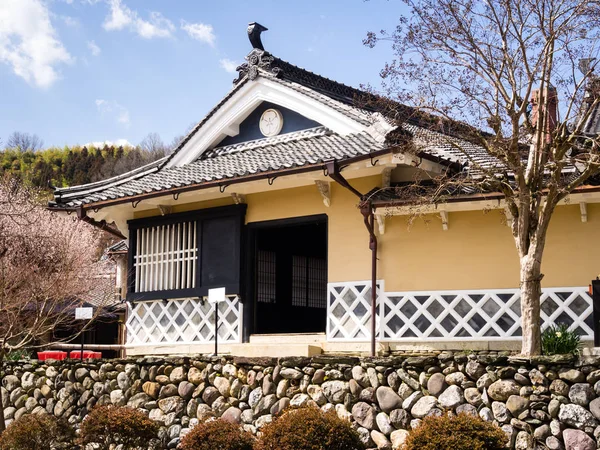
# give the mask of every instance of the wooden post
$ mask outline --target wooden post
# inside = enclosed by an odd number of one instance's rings
[[[594,342],[594,346],[599,348],[600,344],[600,280],[593,280],[592,283],[593,312],[593,322]]]

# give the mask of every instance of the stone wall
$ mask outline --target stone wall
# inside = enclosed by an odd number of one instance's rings
[[[370,448],[399,448],[410,429],[418,425],[423,417],[449,410],[478,415],[501,426],[510,438],[511,448],[522,449],[540,448],[578,450],[596,449],[600,434],[600,358],[541,357],[531,361],[493,352],[468,355],[460,353],[443,352],[435,355],[380,358],[363,358],[324,356],[309,358],[197,358],[118,360],[79,363],[75,361],[43,363],[29,362],[8,363],[3,368],[1,394],[8,423],[26,413],[49,413],[65,418],[76,427],[95,404],[127,405],[148,411],[149,416],[163,424],[162,432],[167,448],[175,448],[180,437],[199,421],[211,416],[218,416],[243,424],[244,428],[255,433],[279,411],[289,405],[317,405],[351,421]]]

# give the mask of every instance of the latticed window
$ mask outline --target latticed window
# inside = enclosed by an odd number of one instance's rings
[[[135,292],[145,292],[161,290],[186,289],[196,288],[196,270],[198,249],[197,234],[197,221],[179,223],[141,228],[137,230],[137,239],[136,252],[134,257],[135,279]]]
[[[276,252],[271,251],[259,250],[257,253],[257,301],[263,303],[275,303],[276,299]]]
[[[327,264],[325,259],[321,258],[294,255],[292,258],[292,306],[307,306],[313,308],[326,308],[327,304]]]
[[[241,236],[245,210],[245,205],[230,206],[130,221],[130,243],[128,293],[128,300],[144,300],[195,297],[205,296],[212,287],[225,287],[228,295],[240,294],[241,262]]]

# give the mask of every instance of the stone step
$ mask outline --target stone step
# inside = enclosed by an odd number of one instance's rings
[[[321,343],[326,341],[325,333],[278,333],[276,334],[254,334],[250,335],[249,343],[254,344],[271,344],[275,343],[280,344],[315,344],[320,345]]]
[[[299,344],[288,344],[280,343],[262,344],[249,343],[245,344],[234,344],[230,345],[231,353],[236,356],[253,357],[275,357],[298,356],[304,356],[309,357],[318,355],[322,353],[322,349],[320,345]]]

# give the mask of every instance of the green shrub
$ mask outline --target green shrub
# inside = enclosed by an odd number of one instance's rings
[[[238,425],[222,420],[218,419],[208,421],[195,426],[182,440],[179,447],[184,450],[252,450],[255,440],[251,434],[245,431]]]
[[[0,450],[36,450],[73,449],[73,441],[75,437],[75,432],[66,421],[57,418],[49,415],[24,415],[17,420],[11,423],[0,436]]]
[[[403,450],[503,450],[507,441],[506,435],[499,427],[476,416],[465,414],[457,415],[443,415],[439,417],[432,416],[424,418],[422,423],[415,429],[410,431]]]
[[[275,417],[272,423],[266,425],[261,429],[262,435],[257,443],[256,450],[365,450],[364,444],[360,440],[359,436],[348,421],[340,419],[334,411],[324,413],[319,408],[309,407],[310,408],[290,409],[286,410],[280,415]]]
[[[94,444],[94,448],[98,450],[109,450],[112,445],[122,445],[122,450],[132,450],[154,448],[158,445],[158,437],[159,425],[140,411],[127,407],[99,406],[94,408],[81,424],[79,442],[84,447],[89,444]]]
[[[565,354],[579,354],[581,344],[580,337],[575,331],[569,331],[567,324],[558,324],[547,328],[542,334],[542,351],[544,355]]]

